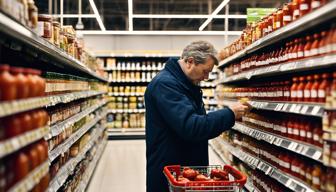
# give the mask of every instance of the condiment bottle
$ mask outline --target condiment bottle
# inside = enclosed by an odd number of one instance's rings
[[[317,56],[319,53],[319,45],[321,38],[320,34],[319,33],[315,33],[313,36],[313,40],[314,38],[312,45],[311,44],[310,56]]]
[[[20,135],[24,131],[21,127],[21,122],[19,117],[14,115],[14,116],[7,117],[3,120],[5,132],[5,138],[11,138]]]
[[[293,21],[298,19],[300,16],[300,4],[299,0],[293,0],[292,4],[293,6]]]
[[[322,173],[321,168],[319,165],[315,165],[312,172],[312,186],[316,189],[320,189],[321,186],[320,179]]]
[[[306,141],[307,136],[307,132],[309,128],[305,126],[308,124],[306,123],[310,123],[308,121],[303,118],[301,118],[299,126],[300,126],[300,135],[299,140],[304,141]]]
[[[300,163],[301,161],[299,168],[300,166],[300,177],[298,177],[304,181],[306,178],[306,167],[305,160],[304,162],[301,158],[301,160]]]
[[[29,87],[27,85],[28,80],[27,79],[23,74],[23,69],[21,68],[15,67],[11,67],[10,71],[13,76],[15,77],[16,81],[16,94],[17,92],[16,98],[19,99],[27,98],[29,94]]]
[[[312,144],[314,144],[313,135],[313,129],[314,131],[313,125],[311,121],[307,120],[305,123],[306,137],[306,142]]]
[[[25,69],[24,72],[25,76],[26,74],[27,80],[27,86],[28,86],[30,91],[29,93],[29,97],[36,97],[40,94],[38,94],[39,90],[38,81],[34,76],[32,73],[35,73],[31,70],[33,69]]]
[[[292,80],[292,85],[290,90],[291,92],[291,101],[297,101],[297,92],[298,82],[299,82],[297,77],[294,77]]]
[[[304,49],[304,57],[310,57],[311,55],[311,51],[310,53],[312,42],[312,37],[309,35],[307,35],[306,38],[306,43]]]
[[[22,130],[22,132],[25,132],[33,130],[33,125],[31,116],[26,112],[27,113],[22,113],[18,115],[17,114],[17,118],[18,118],[20,122],[20,126]]]
[[[291,86],[290,85],[290,81],[286,81],[285,80],[283,89],[284,97],[284,101],[290,101],[290,95],[291,97],[290,93],[290,90]]]
[[[311,90],[313,83],[313,77],[310,75],[309,75],[307,77],[306,76],[307,82],[304,88],[304,102],[310,102],[311,100]]]
[[[273,16],[271,13],[268,17],[267,21],[268,29],[268,34],[272,32],[273,32]]]
[[[289,120],[288,118],[287,127],[287,137],[289,138],[293,138],[294,136],[294,132],[293,134],[294,128],[294,121],[295,121],[293,116],[291,115],[290,114],[291,118]]]
[[[28,175],[29,171],[29,160],[28,156],[24,153],[20,151],[14,156],[14,160],[13,161],[15,166],[14,167],[14,183],[15,183],[21,180],[27,175]]]
[[[8,101],[13,100],[17,98],[16,79],[14,76],[9,73],[10,68],[9,65],[0,65],[0,101]]]
[[[300,59],[304,58],[304,54],[305,40],[304,38],[299,38],[297,53],[297,58]]]
[[[30,26],[32,29],[36,29],[37,28],[38,20],[38,8],[36,6],[34,1],[32,0],[28,0],[28,10],[29,14]]]
[[[327,89],[331,90],[330,89],[330,75],[328,73],[324,73],[323,75],[322,73],[322,81],[318,88],[318,102],[325,103],[326,101],[326,92],[328,91]]]
[[[311,9],[314,10],[315,10],[322,6],[321,1],[322,0],[312,0],[311,5]]]
[[[306,83],[305,78],[305,76],[304,78],[303,76],[299,78],[300,83],[298,84],[297,91],[297,101],[302,101],[300,102],[304,101],[304,94],[305,84],[306,86],[305,81]]]
[[[300,164],[301,166],[300,158],[297,156],[293,156],[293,158],[291,162],[291,169],[292,175],[299,178],[300,176]]]
[[[282,9],[278,9],[278,11],[276,13],[276,29],[278,29],[282,27],[283,27],[283,19],[284,15],[283,14],[283,10]]]
[[[319,147],[323,147],[323,142],[322,138],[323,132],[321,125],[319,122],[314,122],[313,137],[314,145],[318,146]]]
[[[307,164],[306,173],[306,181],[308,185],[312,185],[312,177],[313,167],[311,165]]]
[[[38,92],[37,96],[43,96],[45,95],[46,83],[44,79],[40,77],[41,73],[41,71],[39,70],[32,70],[32,74],[33,73],[35,79],[36,79],[38,87]]]
[[[311,88],[311,101],[314,102],[318,102],[318,93],[320,82],[320,76],[321,75],[318,74],[314,75],[314,80],[313,84]]]
[[[297,119],[296,117],[294,122],[293,120],[293,139],[298,140],[300,140],[300,127],[301,129],[300,122],[300,118],[297,117]]]
[[[318,54],[320,55],[323,55],[327,53],[327,42],[328,32],[326,31],[322,31],[321,34],[321,41],[319,43],[318,48],[319,46],[318,50]]]
[[[336,178],[336,171],[332,169],[327,169],[327,175],[326,190],[328,192],[334,192],[336,189],[336,187],[334,177]]]
[[[290,1],[290,3],[284,5],[283,10],[283,26],[285,26],[291,22],[292,22],[293,10],[293,5]]]
[[[310,12],[311,6],[311,0],[300,0],[300,17],[304,16],[305,15]]]

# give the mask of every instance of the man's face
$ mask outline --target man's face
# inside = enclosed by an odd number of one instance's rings
[[[209,73],[213,70],[214,64],[214,59],[210,57],[208,57],[205,63],[197,64],[195,64],[194,60],[191,56],[190,58],[188,58],[186,63],[187,67],[187,75],[190,80],[195,84],[197,84],[204,80],[208,79],[209,75]]]

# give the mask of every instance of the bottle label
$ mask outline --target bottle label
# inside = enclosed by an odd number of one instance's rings
[[[292,90],[291,93],[291,98],[296,98],[297,96],[297,91]]]
[[[293,165],[292,164],[291,169],[294,173],[300,173],[300,171],[299,167]]]
[[[308,4],[300,4],[300,10],[305,11],[303,10],[308,10],[309,8]]]
[[[302,90],[298,90],[297,93],[297,98],[303,98],[303,91]]]
[[[314,134],[313,137],[314,142],[315,141],[319,141],[319,135],[318,134]]]
[[[288,134],[293,134],[293,129],[289,127],[288,128]]]
[[[319,177],[315,177],[315,175],[312,179],[313,186],[314,185],[320,185],[320,181]]]
[[[307,138],[311,139],[312,137],[312,133],[309,131],[307,131]]]
[[[325,98],[326,94],[325,96],[325,91],[323,90],[318,90],[318,98]]]
[[[323,54],[327,53],[327,47],[325,46],[321,46],[323,47],[320,47],[318,51],[320,53],[318,54]]]
[[[272,26],[268,26],[268,33],[272,32]]]
[[[283,97],[283,92],[281,91],[277,91],[277,95],[276,93],[277,97]]]
[[[280,129],[281,133],[287,133],[287,128],[283,126],[280,126]]]
[[[311,98],[317,98],[318,96],[317,90],[311,90]]]
[[[320,1],[313,1],[311,5],[312,9],[315,9],[321,6],[321,5]]]
[[[306,50],[305,52],[304,50],[304,55],[305,57],[309,57],[311,55],[310,50]]]
[[[310,90],[304,90],[304,98],[310,98]]]
[[[292,53],[292,59],[296,59],[298,56],[296,52],[294,53]]]
[[[284,94],[285,97],[290,97],[290,92],[289,91],[285,91]]]
[[[300,58],[304,56],[304,52],[300,51],[298,53],[297,51],[298,58]]]
[[[306,173],[306,177],[308,180],[312,180],[312,175],[310,173]]]
[[[292,22],[292,17],[289,15],[285,15],[284,17],[283,15],[283,20],[286,21],[290,22],[291,20]]]
[[[37,23],[37,33],[39,37],[40,35],[40,37],[44,36],[44,22],[40,21]]]
[[[293,129],[293,134],[295,135],[299,135],[299,130],[297,129]]]
[[[277,21],[276,24],[276,28],[280,28],[281,26],[281,25],[280,21]]]
[[[313,56],[318,55],[318,49],[311,49],[310,52],[310,56]]]
[[[297,10],[294,10],[293,15],[295,17],[300,15],[300,13],[299,9],[295,9]]]
[[[288,170],[290,168],[290,164],[287,162],[283,162],[283,167],[287,168]]]
[[[304,130],[300,130],[300,136],[302,137],[306,137],[306,131]]]

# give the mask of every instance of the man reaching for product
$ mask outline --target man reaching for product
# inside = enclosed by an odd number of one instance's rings
[[[168,191],[168,184],[163,172],[164,166],[169,165],[198,166],[208,166],[208,140],[217,137],[224,131],[231,129],[235,123],[235,119],[239,119],[250,109],[248,104],[242,104],[238,103],[229,107],[214,112],[206,113],[202,99],[202,92],[199,83],[203,80],[207,79],[214,66],[218,62],[216,58],[217,53],[213,46],[209,43],[204,41],[200,41],[189,44],[184,50],[180,59],[169,59],[166,63],[165,67],[152,81],[148,86],[145,94],[146,116],[146,130],[147,184],[147,192],[163,192]]]

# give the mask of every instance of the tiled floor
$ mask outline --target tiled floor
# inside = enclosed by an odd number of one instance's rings
[[[109,141],[102,157],[96,169],[87,191],[90,192],[145,192],[145,178],[146,172],[145,167],[146,163],[145,154],[145,140],[127,140],[125,141]],[[214,165],[223,164],[216,154],[209,148],[210,164]]]

